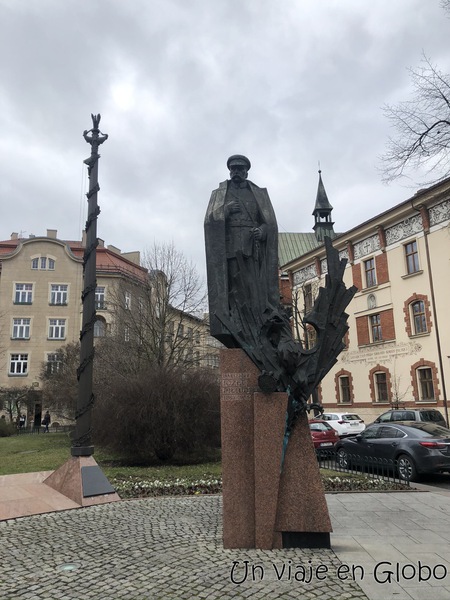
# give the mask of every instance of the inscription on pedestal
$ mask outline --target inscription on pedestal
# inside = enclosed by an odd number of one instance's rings
[[[221,397],[223,401],[232,400],[241,400],[243,394],[250,394],[254,392],[254,389],[251,383],[252,378],[250,373],[223,373],[221,380]]]

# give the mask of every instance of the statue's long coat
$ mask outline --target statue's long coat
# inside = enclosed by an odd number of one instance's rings
[[[228,297],[228,276],[225,234],[225,214],[224,210],[228,181],[220,183],[219,188],[213,191],[207,210],[205,220],[205,234],[207,269],[210,322],[211,335],[222,341],[225,345],[231,347],[235,346],[227,329],[223,325],[218,316],[228,318],[229,314]],[[267,305],[277,307],[279,303],[278,262],[278,241],[276,217],[266,188],[260,188],[251,182],[247,181],[257,203],[263,220],[263,227],[265,239],[261,244],[262,252],[261,271],[261,277],[265,277],[267,284]]]

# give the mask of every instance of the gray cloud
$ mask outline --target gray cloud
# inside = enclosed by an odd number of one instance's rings
[[[333,208],[336,230],[343,231],[408,197],[413,192],[399,183],[383,186],[376,166],[390,130],[380,106],[405,98],[410,88],[407,67],[419,65],[422,49],[445,71],[450,70],[449,25],[438,0],[401,0],[364,3],[359,0],[282,0],[128,0],[64,0],[0,0],[0,86],[2,239],[14,231],[39,234],[56,227],[63,238],[79,239],[85,216],[86,173],[82,163],[91,150],[82,137],[83,130],[91,127],[90,112],[102,113],[101,129],[111,136],[101,148],[99,236],[125,250],[143,249],[156,241],[172,241],[203,270],[203,218],[211,189],[227,176],[225,160],[232,153],[246,153],[252,161],[251,179],[269,190],[282,231],[311,230],[319,159],[325,184]]]

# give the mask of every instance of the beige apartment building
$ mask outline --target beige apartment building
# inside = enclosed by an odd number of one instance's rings
[[[369,424],[381,413],[393,407],[437,407],[448,420],[448,392],[450,388],[450,337],[449,314],[450,280],[450,178],[438,184],[419,191],[406,201],[344,233],[335,234],[331,220],[331,208],[324,190],[319,188],[315,211],[315,233],[297,234],[280,234],[280,256],[284,278],[289,279],[295,308],[302,314],[311,307],[319,286],[323,285],[327,270],[323,234],[330,236],[341,257],[348,260],[343,280],[347,286],[356,285],[358,291],[349,306],[349,331],[345,339],[346,348],[339,356],[337,364],[321,383],[319,394],[326,410],[334,412],[355,411]]]
[[[83,255],[84,251],[83,241],[58,240],[57,231],[48,229],[46,235],[22,238],[14,232],[10,239],[0,242],[0,388],[26,388],[33,391],[36,399],[34,414],[28,413],[28,421],[40,422],[41,413],[46,407],[41,404],[39,391],[42,387],[40,375],[44,363],[49,369],[58,368],[58,349],[69,343],[78,341],[82,322]],[[116,328],[118,298],[122,299],[124,312],[142,310],[142,294],[149,284],[150,273],[140,263],[140,252],[122,252],[116,247],[99,240],[97,251],[97,273],[95,338],[103,337]],[[209,336],[206,321],[171,309],[171,328],[182,340],[185,355],[194,357],[198,366],[217,366],[218,350]],[[123,320],[121,333],[125,345],[133,335],[130,318],[130,326]]]

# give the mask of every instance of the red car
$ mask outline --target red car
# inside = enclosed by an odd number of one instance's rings
[[[313,441],[314,447],[318,456],[330,455],[334,450],[335,445],[340,439],[335,429],[325,421],[317,419],[309,420],[309,425]]]

